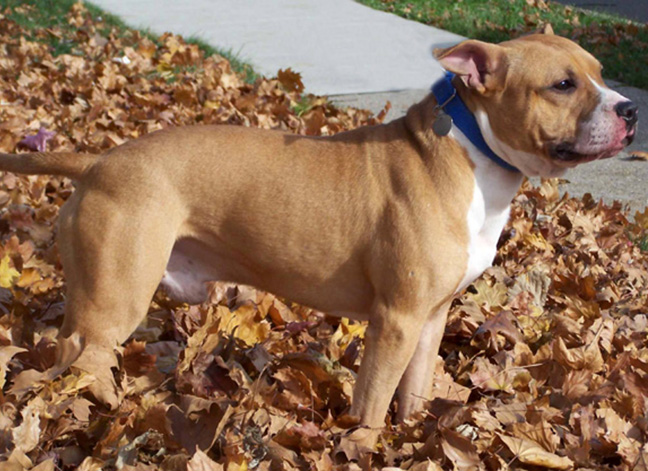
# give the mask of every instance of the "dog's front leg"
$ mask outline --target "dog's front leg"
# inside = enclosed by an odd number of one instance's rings
[[[429,395],[433,387],[434,373],[440,345],[444,332],[448,312],[451,302],[447,302],[438,309],[434,311],[422,328],[416,349],[398,386],[398,420],[402,421],[415,412],[422,408],[424,400],[430,399]]]
[[[419,337],[420,331],[427,318],[427,313],[408,311],[382,306],[375,310],[365,335],[365,350],[355,388],[351,414],[359,417],[362,425],[367,426],[369,430],[364,429],[357,434],[357,440],[365,445],[371,446],[380,430],[383,426],[388,407],[401,377],[405,371],[416,348],[416,343],[411,340]]]

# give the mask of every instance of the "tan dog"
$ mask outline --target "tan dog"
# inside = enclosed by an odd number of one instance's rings
[[[603,84],[598,61],[576,44],[554,35],[534,35],[496,45],[470,40],[435,54],[444,67],[458,75],[453,81],[458,96],[475,116],[486,142],[499,157],[522,172],[502,168],[471,143],[455,125],[447,136],[432,130],[442,113],[432,95],[410,109],[405,117],[385,125],[363,128],[321,139],[231,126],[197,126],[164,130],[127,143],[98,156],[67,154],[0,155],[0,168],[13,172],[66,175],[78,181],[77,190],[61,210],[59,247],[67,280],[66,313],[61,335],[81,334],[88,343],[110,348],[125,341],[144,317],[159,283],[176,299],[198,304],[206,298],[205,281],[220,280],[252,285],[334,315],[369,321],[364,355],[351,410],[370,428],[382,427],[394,391],[399,386],[398,417],[403,418],[421,406],[419,397],[427,398],[449,305],[455,295],[491,265],[499,236],[508,217],[510,203],[525,175],[557,176],[578,163],[615,155],[633,138],[637,115],[636,106]]]

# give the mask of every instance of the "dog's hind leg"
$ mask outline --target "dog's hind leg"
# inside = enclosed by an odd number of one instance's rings
[[[162,277],[173,246],[178,229],[182,221],[172,220],[173,211],[168,212],[169,218],[152,217],[151,214],[166,214],[163,210],[152,211],[151,204],[165,204],[160,201],[147,201],[140,205],[124,205],[102,191],[86,191],[80,199],[74,195],[61,211],[59,222],[59,246],[67,284],[65,316],[60,336],[80,335],[85,344],[85,349],[75,366],[89,371],[104,383],[111,381],[110,362],[114,359],[113,348],[126,340],[146,315],[152,297]],[[104,402],[115,404],[117,397],[98,397]]]

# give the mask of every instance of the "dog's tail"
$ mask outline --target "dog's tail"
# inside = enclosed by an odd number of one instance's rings
[[[23,174],[40,174],[59,175],[68,177],[72,179],[80,179],[84,172],[98,160],[100,156],[95,154],[85,154],[70,152],[53,153],[47,152],[34,152],[36,153],[13,154],[0,153],[0,170]]]

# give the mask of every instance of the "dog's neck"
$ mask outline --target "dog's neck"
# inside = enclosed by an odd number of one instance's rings
[[[465,96],[465,89],[459,90],[455,87],[455,81],[460,88],[462,84],[460,80],[456,79],[454,74],[448,72],[432,86],[432,92],[437,102],[435,124],[439,124],[444,116],[451,119],[451,129],[459,129],[464,136],[484,155],[499,166],[511,172],[519,172],[519,170],[494,152],[485,140],[476,118],[471,110],[464,102],[462,96]]]
[[[437,115],[435,98],[431,93],[421,102],[411,107],[403,119],[404,124],[429,169],[440,175],[447,175],[448,179],[439,179],[439,184],[444,184],[446,193],[452,194],[452,189],[456,182],[452,177],[459,173],[465,175],[467,170],[474,179],[479,187],[486,190],[484,202],[486,206],[486,213],[497,212],[507,209],[523,181],[523,175],[518,172],[512,172],[496,164],[466,138],[462,132],[454,126],[449,135],[444,137],[437,136],[431,128]]]

